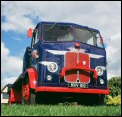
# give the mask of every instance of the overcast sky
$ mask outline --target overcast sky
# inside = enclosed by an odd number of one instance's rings
[[[38,22],[42,21],[71,22],[79,24],[88,26],[99,30],[104,39],[104,42],[108,44],[106,49],[107,53],[108,69],[108,79],[112,77],[113,76],[120,76],[121,74],[121,2],[115,1],[104,1],[102,2],[94,1],[89,2],[89,1],[55,1],[25,1],[18,1],[9,1],[7,2],[2,2],[1,10],[2,20],[2,37],[1,48],[2,78],[2,86],[6,83],[14,82],[14,81],[22,71],[22,60],[24,52],[26,47],[30,45],[30,41],[27,37],[26,35],[27,29],[31,27],[34,28]]]

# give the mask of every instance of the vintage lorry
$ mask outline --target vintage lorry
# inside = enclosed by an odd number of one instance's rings
[[[94,104],[103,104],[105,95],[110,94],[110,88],[108,87],[107,80],[106,51],[103,43],[103,39],[98,30],[85,26],[78,25],[73,23],[55,22],[41,22],[37,24],[36,29],[28,29],[28,37],[32,37],[31,46],[27,47],[23,58],[23,68],[22,73],[13,84],[11,89],[10,100],[10,104],[18,102],[24,104],[28,103],[33,104],[41,102],[46,102],[56,100],[61,100],[61,98],[66,99],[72,99],[78,102],[86,102]]]

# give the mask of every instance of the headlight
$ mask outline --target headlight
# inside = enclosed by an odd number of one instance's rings
[[[52,63],[47,66],[49,67],[47,67],[50,72],[56,72],[58,69],[58,65],[56,63],[52,62]]]
[[[98,65],[95,69],[97,72],[99,77],[100,76],[103,74],[103,69],[100,67]]]
[[[52,76],[51,75],[47,75],[47,80],[50,81],[52,80]]]
[[[104,79],[100,78],[100,84],[104,84],[105,83]]]

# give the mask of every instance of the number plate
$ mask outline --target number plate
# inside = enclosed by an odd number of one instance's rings
[[[76,87],[88,88],[88,84],[84,83],[68,83],[68,87],[75,87],[78,88]]]

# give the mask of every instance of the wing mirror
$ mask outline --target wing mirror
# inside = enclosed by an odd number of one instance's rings
[[[27,30],[28,39],[29,37],[30,39],[33,35],[33,29],[29,28],[31,29]]]

